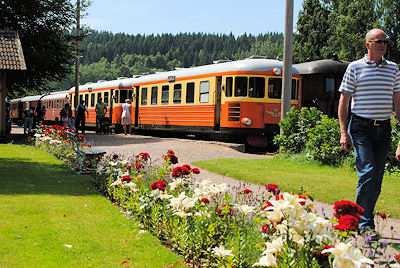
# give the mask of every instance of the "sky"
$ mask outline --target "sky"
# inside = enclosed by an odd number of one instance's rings
[[[284,32],[284,28],[285,0],[169,0],[91,0],[91,5],[88,9],[83,23],[94,29],[109,31],[115,33],[123,32],[133,34],[150,34],[192,32],[215,33],[232,33],[237,36],[246,33],[250,33],[256,35],[260,33],[273,32]],[[303,0],[294,0],[294,19],[293,24],[295,29],[297,17],[302,5]]]

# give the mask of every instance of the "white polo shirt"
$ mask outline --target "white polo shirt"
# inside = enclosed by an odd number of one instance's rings
[[[385,120],[390,118],[393,110],[393,92],[400,92],[400,72],[396,63],[383,59],[380,65],[368,60],[367,55],[365,57],[349,64],[345,73],[340,87],[338,92],[346,93],[352,96],[351,108],[351,112],[361,117],[376,120]]]

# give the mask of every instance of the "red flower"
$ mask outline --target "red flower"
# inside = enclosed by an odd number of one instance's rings
[[[359,217],[353,215],[347,214],[349,215],[343,215],[338,218],[338,224],[333,227],[336,229],[342,231],[354,231],[358,229]]]
[[[262,206],[262,210],[264,210],[268,208],[268,207],[272,207],[273,206],[271,202],[267,201],[265,201]]]
[[[121,177],[121,181],[124,182],[130,182],[132,179],[130,175],[125,175]]]
[[[268,224],[264,224],[263,226],[262,224],[261,231],[262,233],[266,234],[270,232],[270,228]]]
[[[241,193],[246,194],[251,194],[253,192],[250,188],[246,188],[242,190]]]
[[[397,263],[400,263],[400,253],[399,253],[395,255],[394,254],[394,258]]]
[[[179,165],[178,167],[175,167],[172,171],[171,175],[176,178],[181,176],[182,174],[182,169]]]
[[[279,194],[280,190],[277,184],[266,184],[265,187],[267,191],[272,193],[276,195],[277,194]]]
[[[364,213],[364,208],[363,208],[359,205],[351,201],[347,200],[338,200],[340,201],[336,201],[333,206],[334,212],[334,214],[336,218],[340,218],[340,216],[350,214],[348,215],[352,215],[358,218]]]
[[[198,168],[192,168],[192,173],[195,174],[200,174],[200,169]]]
[[[167,183],[165,180],[159,179],[161,180],[158,180],[154,182],[150,185],[151,190],[155,190],[157,189],[161,191],[164,191],[166,189]]]
[[[181,167],[181,171],[183,175],[189,175],[191,173],[191,169],[190,165],[184,164],[186,165],[184,165]]]
[[[209,204],[210,202],[210,200],[206,197],[202,197],[200,200],[201,203],[205,204]]]
[[[300,205],[304,206],[306,202],[305,201],[307,198],[307,196],[302,194],[298,195],[299,200],[300,199],[304,199],[304,201],[300,201],[299,202]]]
[[[140,160],[147,161],[149,158],[150,160],[150,154],[147,152],[142,152],[140,153],[135,157],[140,159],[142,159]]]
[[[167,161],[168,161],[172,164],[176,164],[178,163],[178,159],[175,155],[175,152],[172,150],[168,150],[166,155],[164,155],[164,160]]]
[[[284,200],[284,198],[282,194],[277,194],[276,196],[275,194],[275,199],[278,200]]]
[[[140,171],[140,170],[144,168],[144,165],[139,161],[135,161],[135,166],[136,170]]]

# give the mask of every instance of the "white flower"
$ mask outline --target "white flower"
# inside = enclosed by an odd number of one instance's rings
[[[122,181],[119,179],[115,180],[110,186],[115,186],[122,185]]]
[[[263,255],[265,255],[269,253],[273,254],[278,253],[281,251],[284,245],[283,242],[282,237],[278,237],[271,242],[267,242],[266,245],[266,249],[263,253]]]
[[[197,199],[186,196],[185,192],[181,192],[179,196],[177,197],[172,197],[170,200],[170,205],[175,215],[177,215],[181,217],[183,216],[187,216],[187,212],[192,208],[195,206]]]
[[[136,192],[139,190],[136,188],[136,184],[135,183],[131,181],[131,182],[123,184],[123,185],[125,188],[129,188],[132,192]]]
[[[222,257],[233,256],[232,251],[232,250],[225,249],[223,245],[221,245],[218,247],[213,248],[212,252],[218,257]]]
[[[239,211],[240,212],[244,214],[244,215],[248,215],[254,212],[255,208],[254,206],[244,205],[237,205],[236,207]]]
[[[333,268],[361,268],[365,264],[369,264],[373,265],[375,263],[369,259],[362,255],[361,251],[353,246],[351,242],[345,243],[341,242],[332,248],[326,249],[321,252],[322,254],[329,253],[334,254]]]
[[[277,267],[277,264],[275,256],[273,254],[267,253],[267,254],[261,257],[257,263],[253,264],[253,268],[254,266],[271,267]]]
[[[185,181],[185,180],[181,178],[178,178],[176,179],[170,183],[169,182],[170,190],[174,190],[179,187],[179,186],[184,185]]]

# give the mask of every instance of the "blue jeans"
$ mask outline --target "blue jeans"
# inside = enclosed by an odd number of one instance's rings
[[[356,165],[358,180],[356,195],[356,202],[366,210],[359,221],[359,229],[362,230],[368,227],[375,228],[374,219],[374,209],[381,190],[382,181],[384,173],[386,159],[390,148],[391,138],[391,129],[390,120],[380,121],[375,124],[372,120],[364,119],[352,114],[349,124],[349,134],[353,144],[356,156]]]

